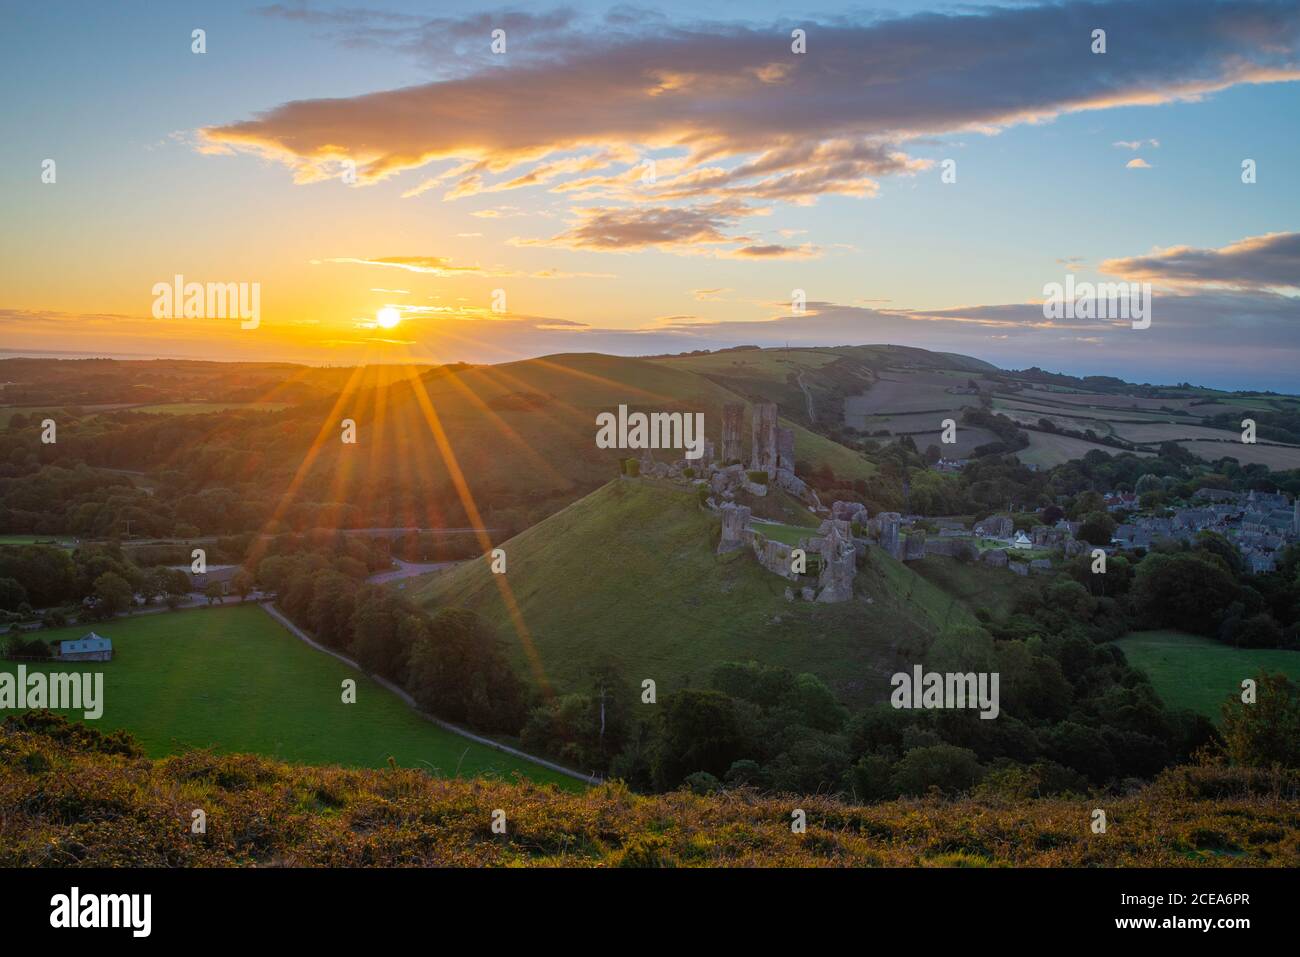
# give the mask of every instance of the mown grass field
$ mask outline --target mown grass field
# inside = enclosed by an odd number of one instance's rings
[[[384,767],[389,761],[443,775],[524,774],[534,780],[581,788],[579,782],[452,734],[423,719],[389,691],[335,659],[300,642],[255,604],[123,618],[92,626],[96,632],[113,640],[116,657],[108,663],[25,663],[30,671],[103,670],[105,707],[101,718],[87,723],[102,731],[128,729],[152,757],[196,747],[228,752],[252,752],[304,764]],[[46,640],[77,638],[92,629],[81,626],[37,633]],[[341,703],[341,682],[347,677],[357,681],[357,703]],[[14,672],[18,663],[0,660],[0,670]]]
[[[1294,681],[1300,681],[1300,652],[1272,649],[1237,649],[1207,638],[1171,630],[1133,632],[1117,642],[1131,664],[1147,673],[1154,687],[1168,707],[1193,710],[1217,722],[1221,719],[1221,706],[1226,699],[1241,692],[1240,682],[1265,670],[1287,674]]]

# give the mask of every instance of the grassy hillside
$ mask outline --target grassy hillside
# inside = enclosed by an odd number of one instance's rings
[[[1276,649],[1238,649],[1203,637],[1176,631],[1164,630],[1131,633],[1118,642],[1130,663],[1148,674],[1154,687],[1168,707],[1189,709],[1202,714],[1217,723],[1221,720],[1221,706],[1226,699],[1241,693],[1240,682],[1246,678],[1253,678],[1262,671],[1281,672],[1300,683],[1300,652]]]
[[[1096,799],[902,801],[857,808],[820,796],[763,797],[748,791],[701,797],[684,792],[642,797],[610,784],[576,795],[530,784],[436,779],[416,770],[349,770],[295,766],[249,755],[221,756],[198,751],[156,762],[98,750],[103,742],[69,740],[66,730],[28,731],[0,728],[0,799],[8,810],[0,818],[0,866],[628,866],[938,866],[1265,866],[1300,866],[1300,802],[1277,795],[1297,792],[1296,772],[1271,774],[1225,769],[1175,769],[1138,793],[1105,798],[1108,833],[1094,836],[1088,825]],[[194,807],[206,810],[206,834],[187,833]],[[506,834],[491,833],[491,814],[496,808],[506,812]],[[807,813],[807,833],[790,832],[794,807]]]
[[[103,671],[105,707],[101,718],[87,723],[102,731],[124,729],[132,733],[149,755],[159,757],[190,748],[212,748],[224,752],[255,752],[296,762],[369,767],[385,767],[389,761],[443,775],[522,774],[579,788],[581,783],[452,734],[420,717],[395,695],[339,661],[300,642],[255,604],[216,609],[121,618],[94,626],[97,632],[114,640],[115,659],[107,663],[25,663],[30,671]],[[40,637],[54,641],[80,637],[89,629],[78,627],[40,633]],[[357,681],[356,704],[341,703],[341,683],[346,677]],[[18,663],[0,660],[0,671],[14,672]]]
[[[505,543],[508,560],[507,580],[546,675],[561,691],[581,680],[592,663],[612,659],[632,682],[655,678],[661,695],[691,682],[701,684],[712,665],[729,660],[751,660],[819,674],[848,702],[883,696],[903,648],[912,653],[943,626],[972,622],[968,609],[913,572],[874,548],[870,563],[857,575],[858,599],[835,605],[785,601],[787,581],[761,568],[750,551],[714,555],[721,529],[717,517],[700,508],[692,494],[640,481],[614,481]],[[487,562],[478,561],[435,574],[413,594],[429,606],[461,606],[481,614],[496,626],[521,668],[526,664],[526,654]]]

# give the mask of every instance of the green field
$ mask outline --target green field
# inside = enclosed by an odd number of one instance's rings
[[[1193,710],[1217,722],[1221,719],[1220,707],[1228,697],[1240,695],[1240,681],[1265,671],[1286,673],[1293,681],[1300,681],[1300,652],[1274,649],[1237,649],[1206,638],[1176,631],[1133,632],[1117,642],[1131,665],[1147,673],[1160,696],[1169,707]]]
[[[90,724],[102,731],[123,728],[131,732],[151,756],[162,756],[192,747],[212,747],[221,752],[254,752],[297,763],[382,767],[390,761],[448,776],[523,773],[532,780],[580,789],[580,782],[449,733],[419,716],[395,695],[358,672],[293,637],[256,604],[139,616],[94,625],[96,632],[112,639],[116,656],[112,662],[87,664],[26,663],[29,671],[103,670],[104,676],[104,716]],[[38,633],[44,640],[80,638],[89,628],[81,626]],[[341,703],[341,683],[346,677],[357,680],[356,704]],[[14,672],[18,663],[0,660],[0,670]]]
[[[0,535],[0,545],[52,544],[62,548],[72,548],[72,542],[60,536],[22,535]]]

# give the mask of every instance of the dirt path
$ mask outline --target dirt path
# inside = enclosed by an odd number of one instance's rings
[[[475,734],[423,711],[409,693],[384,677],[368,672],[352,659],[319,643],[291,621],[270,602],[258,602],[259,606],[292,634],[313,648],[329,655],[367,676],[396,695],[423,718],[450,732],[479,744],[533,763],[588,784],[598,784],[601,780],[597,775],[585,775],[550,761],[500,743],[491,739]]]
[[[807,409],[807,413],[810,425],[815,424],[815,415],[813,401],[810,389],[805,383],[803,379],[803,372],[796,373],[796,380],[804,394],[806,401]]]

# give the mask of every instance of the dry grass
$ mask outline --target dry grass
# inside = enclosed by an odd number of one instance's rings
[[[127,753],[107,753],[85,730],[53,736],[10,728],[0,733],[0,866],[1283,866],[1300,865],[1300,775],[1214,768],[1176,769],[1139,793],[1123,797],[1031,800],[988,799],[899,801],[859,808],[825,797],[782,798],[739,792],[707,797],[682,792],[641,797],[614,783],[576,795],[530,784],[436,779],[412,770],[353,770],[293,766],[250,755],[220,756],[198,751],[156,762]],[[1094,807],[1106,810],[1107,833],[1093,834],[1088,824]],[[807,833],[792,834],[790,823],[794,807],[807,812]],[[206,811],[206,834],[190,834],[191,811]],[[493,834],[490,824],[494,809],[505,811],[507,834]]]

